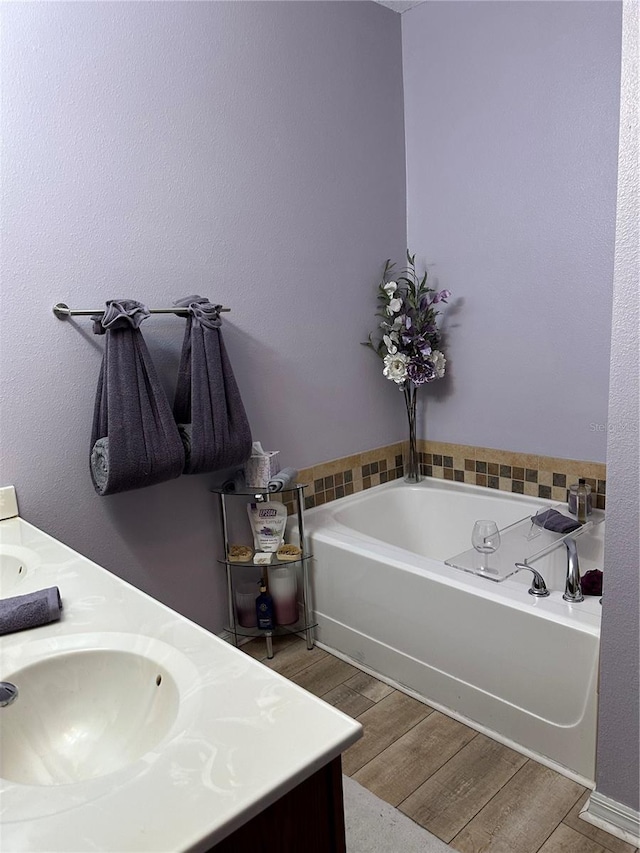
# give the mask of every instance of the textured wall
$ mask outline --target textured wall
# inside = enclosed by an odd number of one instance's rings
[[[128,296],[160,308],[187,294],[200,293],[233,309],[225,318],[225,339],[255,435],[268,447],[281,449],[283,463],[301,467],[399,439],[404,428],[397,390],[381,376],[373,355],[360,345],[372,323],[381,262],[406,246],[400,16],[373,3],[113,3],[6,3],[3,8],[3,205],[4,225],[0,386],[2,446],[0,484],[16,484],[22,516],[209,628],[222,629],[222,571],[213,564],[218,548],[209,475],[184,478],[136,492],[101,499],[93,492],[88,471],[90,425],[103,341],[92,336],[89,318],[63,323],[52,317],[51,306],[59,300],[78,308],[101,307],[108,298]],[[153,317],[142,330],[169,392],[174,379],[184,326],[176,317]]]
[[[640,552],[640,439],[639,424],[640,402],[640,169],[638,95],[640,80],[639,4],[625,2],[618,203],[613,310],[610,389],[607,453],[607,523],[605,550],[606,577],[601,652],[601,689],[598,739],[597,792],[640,812],[640,773],[638,739],[640,728],[639,702],[640,692],[639,604]]]
[[[591,461],[605,460],[611,306],[615,220],[621,13],[618,2],[524,2],[458,2],[422,4],[402,14],[408,190],[408,245],[461,303],[448,319],[449,378],[427,394],[425,438]]]

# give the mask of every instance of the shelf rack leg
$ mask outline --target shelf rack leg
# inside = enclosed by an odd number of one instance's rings
[[[226,563],[226,573],[229,623],[229,627],[232,634],[234,645],[238,648],[238,637],[235,614],[231,569],[228,563]],[[221,492],[218,496],[220,504],[220,514],[222,526],[223,541],[226,547],[228,540],[228,532],[226,510],[225,497]]]
[[[270,661],[274,657],[272,640],[272,635],[269,631],[265,636],[266,642],[267,653],[267,657]]]
[[[303,504],[304,506],[304,486],[297,484],[297,508],[299,539],[299,545],[303,553],[306,553]],[[305,626],[310,626],[310,589],[308,575],[308,561],[304,559],[302,563],[303,585],[303,602],[304,620]],[[314,646],[314,640],[311,626],[305,629],[307,650],[312,650]]]

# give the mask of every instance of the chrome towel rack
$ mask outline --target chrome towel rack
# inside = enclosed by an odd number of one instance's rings
[[[60,320],[65,320],[72,316],[88,316],[104,314],[105,308],[93,310],[81,309],[72,309],[65,303],[59,302],[52,309],[55,316]],[[166,314],[187,315],[190,310],[186,307],[174,307],[170,308],[148,309],[150,314]],[[217,310],[221,312],[230,312],[231,308],[221,307]]]

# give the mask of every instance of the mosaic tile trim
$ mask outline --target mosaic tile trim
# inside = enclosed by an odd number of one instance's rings
[[[420,441],[419,454],[421,473],[425,476],[477,485],[489,488],[562,502],[567,502],[568,486],[582,476],[591,487],[595,506],[604,510],[606,503],[606,465],[602,463],[557,458],[486,448],[426,441]],[[299,472],[299,482],[307,484],[305,492],[305,507],[310,508],[403,476],[402,452],[404,447],[401,442],[317,465]]]

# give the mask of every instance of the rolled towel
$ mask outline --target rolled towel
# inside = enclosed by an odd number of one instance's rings
[[[288,488],[295,483],[298,474],[298,470],[290,467],[288,467],[281,470],[268,481],[268,491],[273,492],[277,492]]]
[[[104,437],[99,439],[95,442],[91,452],[90,463],[95,489],[100,495],[104,494],[108,486],[109,464],[109,437]]]
[[[246,484],[245,477],[243,469],[238,469],[234,474],[223,482],[221,487],[224,492],[231,493],[237,492],[243,490]]]
[[[539,513],[532,517],[533,523],[547,530],[563,534],[578,530],[582,525],[574,519],[568,517],[553,509],[549,509]]]
[[[59,620],[61,615],[62,603],[58,587],[51,587],[39,591],[0,600],[0,634],[5,634],[43,625]]]

